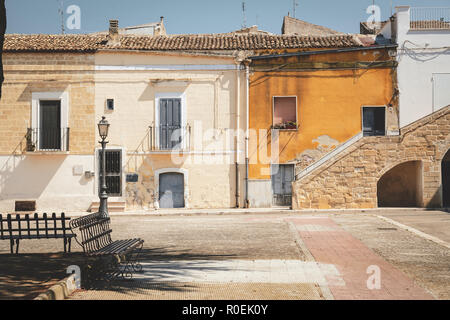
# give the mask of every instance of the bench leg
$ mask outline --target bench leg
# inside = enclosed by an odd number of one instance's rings
[[[68,241],[68,252],[71,252],[71,238],[69,238]]]
[[[67,247],[66,249],[67,245],[67,238],[63,238],[64,242],[64,253],[68,252],[67,251]]]
[[[16,239],[16,254],[18,254],[19,248],[19,239]]]
[[[12,239],[10,239],[10,249],[12,255],[14,252],[14,240]]]

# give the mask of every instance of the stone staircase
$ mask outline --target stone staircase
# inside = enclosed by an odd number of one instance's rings
[[[416,183],[420,196],[418,202],[420,207],[440,208],[442,204],[441,200],[441,161],[450,149],[450,105],[449,105],[410,124],[400,129],[400,135],[384,136],[369,136],[363,137],[359,134],[353,137],[309,166],[297,172],[292,186],[293,202],[292,209],[365,209],[378,207],[378,196],[394,192],[390,189],[379,187],[378,183],[384,176],[400,165],[413,162],[420,162],[420,171],[408,171],[401,176],[402,178],[420,176],[424,179]],[[400,199],[400,193],[394,196]]]
[[[108,201],[108,211],[111,212],[124,212],[125,210],[126,205],[125,201]],[[93,201],[90,208],[90,212],[98,212],[100,204],[100,202],[98,201]]]

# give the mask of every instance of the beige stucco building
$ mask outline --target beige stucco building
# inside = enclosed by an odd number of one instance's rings
[[[119,151],[122,166],[119,190],[111,202],[126,202],[126,209],[149,209],[163,207],[212,208],[225,208],[243,204],[242,194],[236,187],[244,184],[244,135],[235,133],[245,131],[245,97],[241,94],[245,86],[245,74],[234,58],[209,55],[186,54],[181,52],[165,53],[123,51],[119,52],[98,52],[95,56],[95,110],[97,121],[104,114],[111,125],[108,148]],[[164,104],[172,104],[169,111]],[[169,135],[174,128],[173,136]]]

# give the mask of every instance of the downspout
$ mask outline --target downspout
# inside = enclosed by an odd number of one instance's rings
[[[249,208],[248,190],[249,170],[248,148],[249,134],[249,67],[250,66],[246,65],[246,121],[245,142],[245,162],[246,168],[245,187],[245,208]]]
[[[235,207],[238,208],[240,207],[240,201],[239,178],[239,158],[240,136],[240,78],[241,74],[240,69],[240,64],[241,63],[237,64],[236,81],[236,129],[235,152],[236,152],[235,159],[235,166],[236,174],[235,172],[236,186],[236,193],[235,195],[236,199],[236,203]]]

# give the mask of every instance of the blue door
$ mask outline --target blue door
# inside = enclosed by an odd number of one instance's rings
[[[275,206],[290,206],[292,203],[292,189],[291,185],[294,178],[294,165],[288,164],[281,164],[277,165],[273,165],[272,174],[272,183],[273,199],[272,204]]]
[[[183,208],[185,204],[184,203],[184,178],[183,174],[179,173],[169,172],[171,173],[164,173],[159,175],[159,204],[160,208]]]

